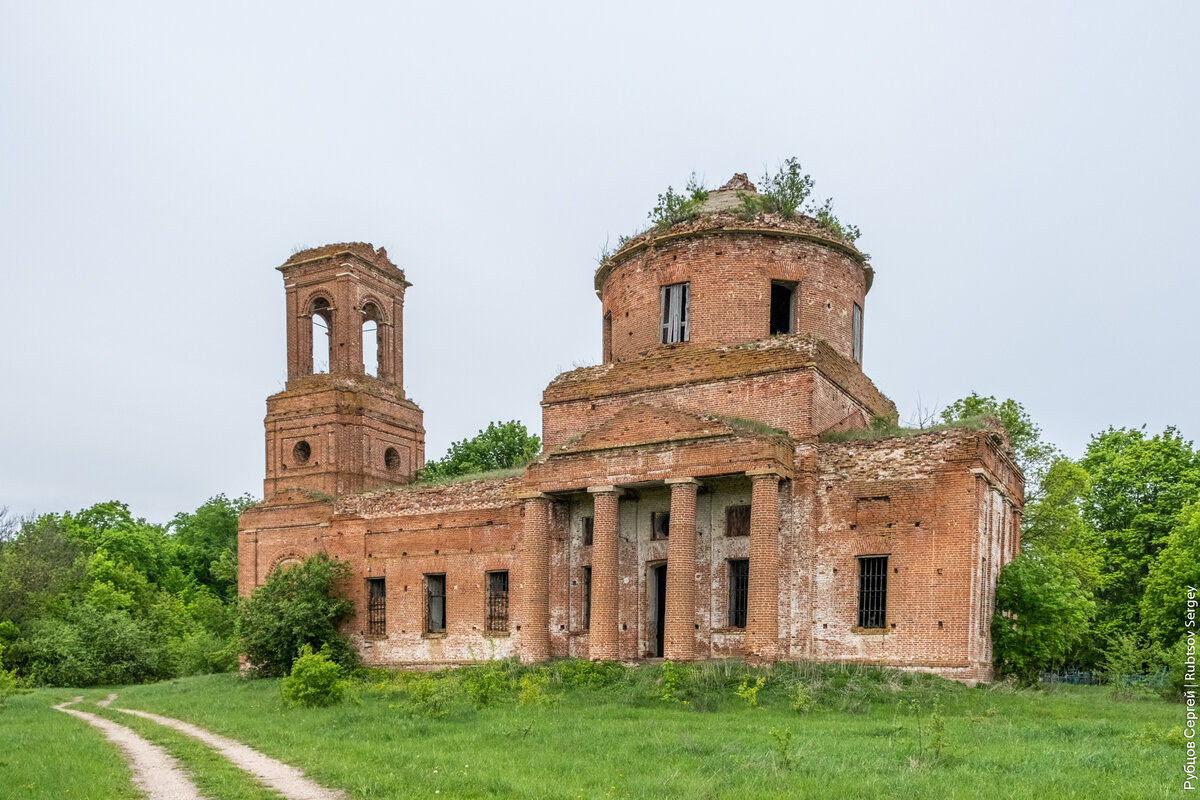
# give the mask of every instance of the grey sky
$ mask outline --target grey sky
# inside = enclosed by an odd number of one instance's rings
[[[641,229],[657,193],[697,172],[711,186],[795,154],[844,219],[860,226],[878,276],[866,304],[865,370],[908,417],[918,404],[943,405],[973,390],[1021,400],[1052,440],[1074,456],[1105,426],[1175,425],[1200,438],[1196,222],[1199,212],[1197,4],[1052,4],[809,4],[547,4],[77,4],[9,2],[0,25],[0,231],[6,310],[1,316],[0,502],[19,512],[67,510],[114,498],[158,522],[217,493],[262,492],[264,397],[282,387],[285,370],[282,280],[274,269],[297,247],[357,239],[385,246],[412,283],[406,306],[406,389],[424,409],[429,455],[495,420],[517,418],[540,432],[539,393],[556,372],[600,359],[600,308],[590,282],[604,240]]]

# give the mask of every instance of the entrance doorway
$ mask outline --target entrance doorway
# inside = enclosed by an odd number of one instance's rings
[[[664,639],[666,596],[666,579],[667,567],[666,563],[649,566],[647,602],[649,656],[657,658],[664,656]]]

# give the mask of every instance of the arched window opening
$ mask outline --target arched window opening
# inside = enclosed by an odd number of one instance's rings
[[[310,313],[312,324],[312,374],[329,373],[332,351],[331,320],[331,310],[329,301],[323,298],[318,298],[311,304]]]
[[[380,358],[378,312],[374,304],[366,304],[362,311],[363,319],[361,331],[362,341],[362,354],[365,374],[375,377],[380,377]]]

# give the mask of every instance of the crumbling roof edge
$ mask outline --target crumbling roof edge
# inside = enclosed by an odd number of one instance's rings
[[[658,245],[682,239],[713,233],[720,233],[773,236],[807,241],[835,249],[857,261],[864,270],[866,281],[866,293],[871,289],[874,272],[862,253],[853,245],[811,232],[778,227],[756,227],[747,224],[735,225],[717,223],[686,230],[670,231],[655,236],[654,227],[637,236],[600,265],[595,272],[594,288],[599,293],[612,270],[633,255]]]

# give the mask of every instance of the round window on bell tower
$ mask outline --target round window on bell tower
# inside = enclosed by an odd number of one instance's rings
[[[294,462],[298,465],[302,465],[307,463],[311,456],[311,447],[307,441],[298,441],[293,449],[293,456]]]

